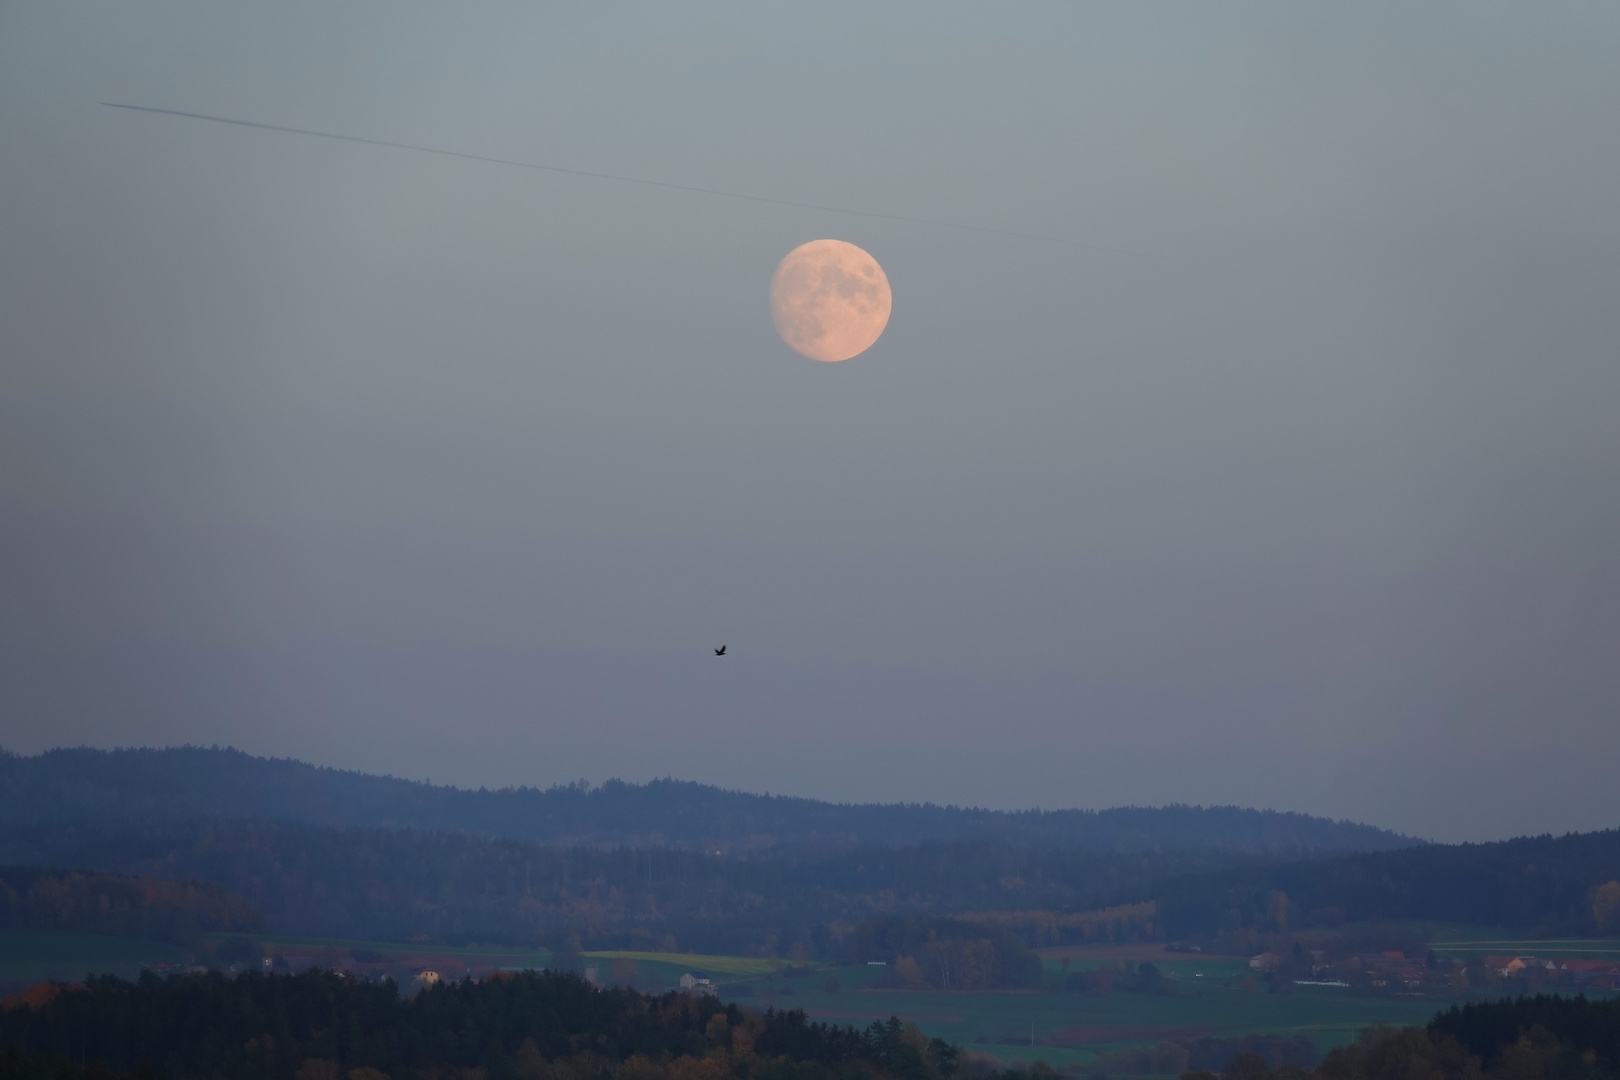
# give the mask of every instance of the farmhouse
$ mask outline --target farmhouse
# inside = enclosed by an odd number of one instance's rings
[[[1532,956],[1490,956],[1483,958],[1486,968],[1506,978],[1518,978],[1527,980],[1534,984],[1568,985],[1589,989],[1620,989],[1620,965],[1612,961],[1589,959],[1545,959]]]

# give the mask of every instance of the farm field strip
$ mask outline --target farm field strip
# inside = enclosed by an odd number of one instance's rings
[[[663,964],[690,969],[698,968],[708,972],[742,976],[769,975],[782,965],[768,959],[751,957],[613,950],[581,953],[584,958],[612,960],[616,959]]]
[[[182,947],[165,942],[48,930],[0,929],[0,980],[35,981],[50,979],[78,980],[91,971],[106,971],[128,977],[134,976],[143,967],[162,963],[177,964],[185,962],[186,952]]]
[[[1490,951],[1494,953],[1524,953],[1537,952],[1549,955],[1590,956],[1620,956],[1620,940],[1549,939],[1545,940],[1491,940],[1436,943],[1429,946],[1436,954],[1463,951]]]
[[[215,943],[232,937],[245,936],[255,942],[291,949],[329,949],[344,952],[363,950],[380,954],[396,954],[414,956],[532,959],[540,967],[551,958],[548,950],[495,946],[450,946],[441,944],[338,939],[262,934],[241,935],[208,933],[201,936],[204,940]]]
[[[1043,993],[918,991],[878,988],[855,989],[833,994],[812,991],[783,998],[737,999],[743,1006],[803,1008],[814,1018],[860,1024],[892,1015],[911,1019],[930,1037],[940,1037],[1005,1061],[1038,1056],[1056,1065],[1087,1061],[1101,1051],[1194,1037],[1194,1032],[1223,1037],[1251,1034],[1303,1035],[1322,1051],[1352,1040],[1361,1029],[1372,1024],[1424,1024],[1449,1002],[1434,999],[1374,998],[1313,989],[1279,995],[1202,985],[1174,995],[1119,993],[1099,997]],[[1077,1034],[1090,1036],[1076,1046],[1070,1037]],[[1053,1036],[1071,1045],[1052,1045]],[[1032,1024],[1035,1046],[1029,1044]]]

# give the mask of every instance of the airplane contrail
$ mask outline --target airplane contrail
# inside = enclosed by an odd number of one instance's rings
[[[1141,253],[987,226],[979,226],[907,215],[830,206],[692,185],[473,154],[418,145],[135,104],[99,102],[106,107],[231,125],[241,127],[355,143],[580,177],[599,179],[787,207],[969,231],[1128,256],[1142,257]]]

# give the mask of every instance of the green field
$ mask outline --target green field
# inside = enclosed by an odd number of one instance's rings
[[[1105,996],[1081,996],[1027,991],[983,992],[914,991],[873,987],[885,969],[862,966],[820,968],[808,979],[758,978],[722,987],[722,996],[749,1007],[803,1008],[814,1018],[861,1025],[893,1015],[914,1022],[925,1032],[1004,1061],[1044,1059],[1055,1067],[1085,1062],[1108,1050],[1167,1041],[1261,1033],[1306,1037],[1322,1051],[1352,1040],[1361,1029],[1376,1022],[1397,1025],[1426,1023],[1445,1002],[1407,997],[1365,997],[1332,988],[1294,987],[1292,993],[1272,994],[1225,985],[1249,974],[1244,960],[1214,957],[1164,961],[1162,951],[1153,960],[1173,982],[1173,994],[1117,993]],[[1076,949],[1071,971],[1105,962]],[[835,994],[821,989],[828,973],[836,976],[841,986]],[[1060,971],[1060,961],[1046,960],[1048,971]],[[1053,1040],[1084,1045],[1048,1045]],[[736,997],[743,985],[752,993]]]
[[[1321,1051],[1350,1041],[1360,1029],[1372,1023],[1413,1024],[1428,1022],[1439,1003],[1412,999],[1366,998],[1319,992],[1274,995],[1213,987],[1180,996],[1117,993],[1099,998],[1049,994],[961,994],[882,991],[805,995],[792,1003],[819,1017],[857,1022],[892,1014],[912,1018],[925,1032],[1007,1060],[1041,1058],[1056,1066],[1090,1059],[1098,1051],[1165,1040],[1260,1033],[1308,1037]],[[1030,1031],[1039,1043],[1066,1029],[1087,1029],[1071,1033],[1086,1047],[1028,1046]]]
[[[160,964],[181,965],[188,962],[187,949],[167,943],[56,931],[0,929],[0,981],[80,980],[89,972],[106,972],[132,978],[143,968]]]
[[[1506,939],[1478,939],[1435,943],[1430,947],[1440,956],[1459,959],[1467,957],[1490,955],[1532,955],[1543,958],[1569,958],[1620,959],[1620,940],[1574,940],[1562,939],[1540,940]]]
[[[655,970],[676,978],[684,972],[700,970],[717,979],[728,976],[742,978],[768,975],[781,966],[781,962],[763,958],[694,954],[627,951],[594,951],[581,954],[588,960],[603,960],[609,963],[615,959],[626,959],[637,963],[638,971]],[[600,965],[605,974],[606,964]]]
[[[260,934],[252,935],[252,939],[275,947],[293,950],[319,950],[339,954],[350,954],[360,951],[381,955],[391,962],[406,964],[423,957],[454,958],[486,965],[508,966],[543,967],[550,961],[551,953],[547,950],[495,945],[454,946],[420,943],[407,943]],[[211,933],[203,935],[204,942],[212,944],[236,935]]]

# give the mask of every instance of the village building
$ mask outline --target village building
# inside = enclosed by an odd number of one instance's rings
[[[1506,979],[1520,979],[1532,985],[1570,986],[1584,989],[1608,990],[1620,989],[1620,965],[1612,961],[1591,959],[1545,959],[1532,956],[1486,956],[1483,961],[1486,968]]]

